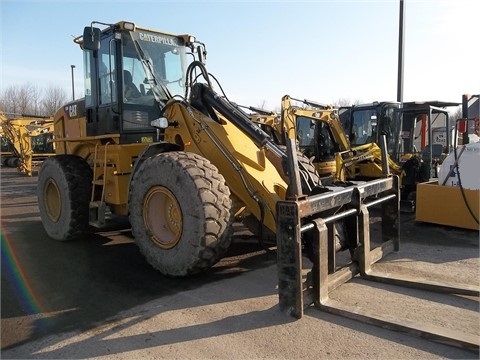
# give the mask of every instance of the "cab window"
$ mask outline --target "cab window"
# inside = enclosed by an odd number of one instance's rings
[[[101,43],[99,53],[99,83],[100,105],[105,104],[109,104],[113,103],[117,101],[116,90],[116,86],[114,69],[115,65],[115,58],[114,45],[113,41],[109,38],[101,39]]]

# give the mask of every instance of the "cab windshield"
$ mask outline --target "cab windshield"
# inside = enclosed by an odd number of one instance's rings
[[[297,127],[296,128],[298,145],[302,153],[309,158],[314,157],[318,162],[335,160],[335,153],[339,151],[338,145],[336,145],[332,134],[326,122],[317,120],[304,116],[300,116],[296,118]]]
[[[384,134],[386,136],[388,152],[393,158],[397,158],[399,150],[400,122],[398,115],[398,107],[389,106],[385,106],[380,110],[375,108],[363,109],[355,109],[353,113],[353,122],[350,137],[351,142],[353,146],[371,143],[375,143],[380,146],[380,136]]]
[[[123,44],[123,69],[130,72],[133,84],[137,87],[142,95],[149,95],[154,98],[160,103],[164,103],[173,96],[179,95],[183,96],[185,92],[185,71],[186,56],[185,45],[182,39],[174,36],[142,30],[136,30],[124,35]],[[125,86],[130,79],[124,78]]]
[[[362,145],[367,143],[376,142],[377,118],[377,114],[376,109],[367,109],[363,110],[355,110],[353,113],[353,117],[352,134],[351,138],[352,142],[356,145]]]

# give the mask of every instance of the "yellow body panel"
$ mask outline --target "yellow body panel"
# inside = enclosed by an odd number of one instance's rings
[[[128,199],[128,186],[135,159],[143,150],[147,144],[138,143],[118,145],[119,144],[103,145],[98,145],[95,150],[95,145],[91,144],[86,148],[84,142],[82,147],[70,154],[85,155],[87,148],[89,155],[86,159],[94,171],[94,182],[99,185],[105,184],[105,202],[112,205],[120,205],[126,207]]]
[[[336,162],[334,161],[328,161],[324,162],[318,162],[314,163],[315,168],[317,171],[320,177],[328,176],[333,175],[335,174],[337,169]]]
[[[85,118],[80,118],[73,120],[69,120],[68,123],[74,124],[72,129],[77,129],[80,131],[70,132],[63,126],[67,122],[62,120],[65,118],[61,116],[56,120],[55,132],[56,154],[69,154],[79,156],[86,160],[94,172],[93,181],[104,192],[104,196],[103,200],[112,207],[112,212],[121,215],[127,215],[128,187],[133,166],[135,160],[148,144],[146,143],[119,144],[120,134],[112,134],[97,136],[85,136]],[[96,194],[95,199],[100,195]]]
[[[56,152],[60,154],[70,153],[75,153],[75,150],[69,147],[73,145],[72,143],[59,141],[59,139],[74,139],[79,138],[86,137],[87,134],[86,129],[86,120],[85,116],[74,118],[70,118],[65,109],[66,106],[59,109],[54,116],[54,134],[56,141]],[[72,146],[78,146],[78,142],[77,144]]]
[[[438,185],[437,181],[425,183],[418,183],[416,193],[416,220],[418,221],[451,226],[475,230],[480,230],[479,226],[472,217],[466,205],[459,187],[444,186]],[[479,218],[480,198],[480,190],[474,190],[464,189],[464,193],[470,207],[477,219]]]
[[[185,151],[196,153],[205,157],[219,169],[231,191],[235,195],[245,204],[249,212],[260,218],[260,209],[257,201],[261,201],[265,208],[265,219],[264,223],[271,231],[276,231],[275,214],[275,206],[277,201],[285,199],[287,185],[275,167],[267,157],[266,150],[260,148],[236,126],[222,117],[221,123],[208,118],[192,108],[188,108],[188,115],[186,108],[175,103],[167,112],[167,116],[170,121],[178,121],[179,125],[175,127],[170,127],[165,130],[165,141],[179,144]]]

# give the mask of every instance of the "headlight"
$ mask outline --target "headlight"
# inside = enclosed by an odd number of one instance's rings
[[[164,129],[168,127],[169,126],[168,121],[165,117],[161,117],[151,121],[150,124],[152,126],[157,128]]]

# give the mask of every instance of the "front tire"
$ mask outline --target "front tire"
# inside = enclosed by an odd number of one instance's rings
[[[230,191],[223,177],[207,159],[193,153],[181,152],[168,152],[159,154],[144,160],[131,180],[129,196],[129,216],[135,241],[148,262],[161,273],[171,276],[184,276],[204,271],[216,263],[230,246],[233,217],[231,209]]]
[[[65,241],[70,240],[88,231],[89,201],[91,193],[92,179],[92,172],[90,167],[84,159],[80,157],[72,155],[58,155],[44,159],[38,177],[37,195],[40,215],[43,226],[49,237],[61,241]]]

